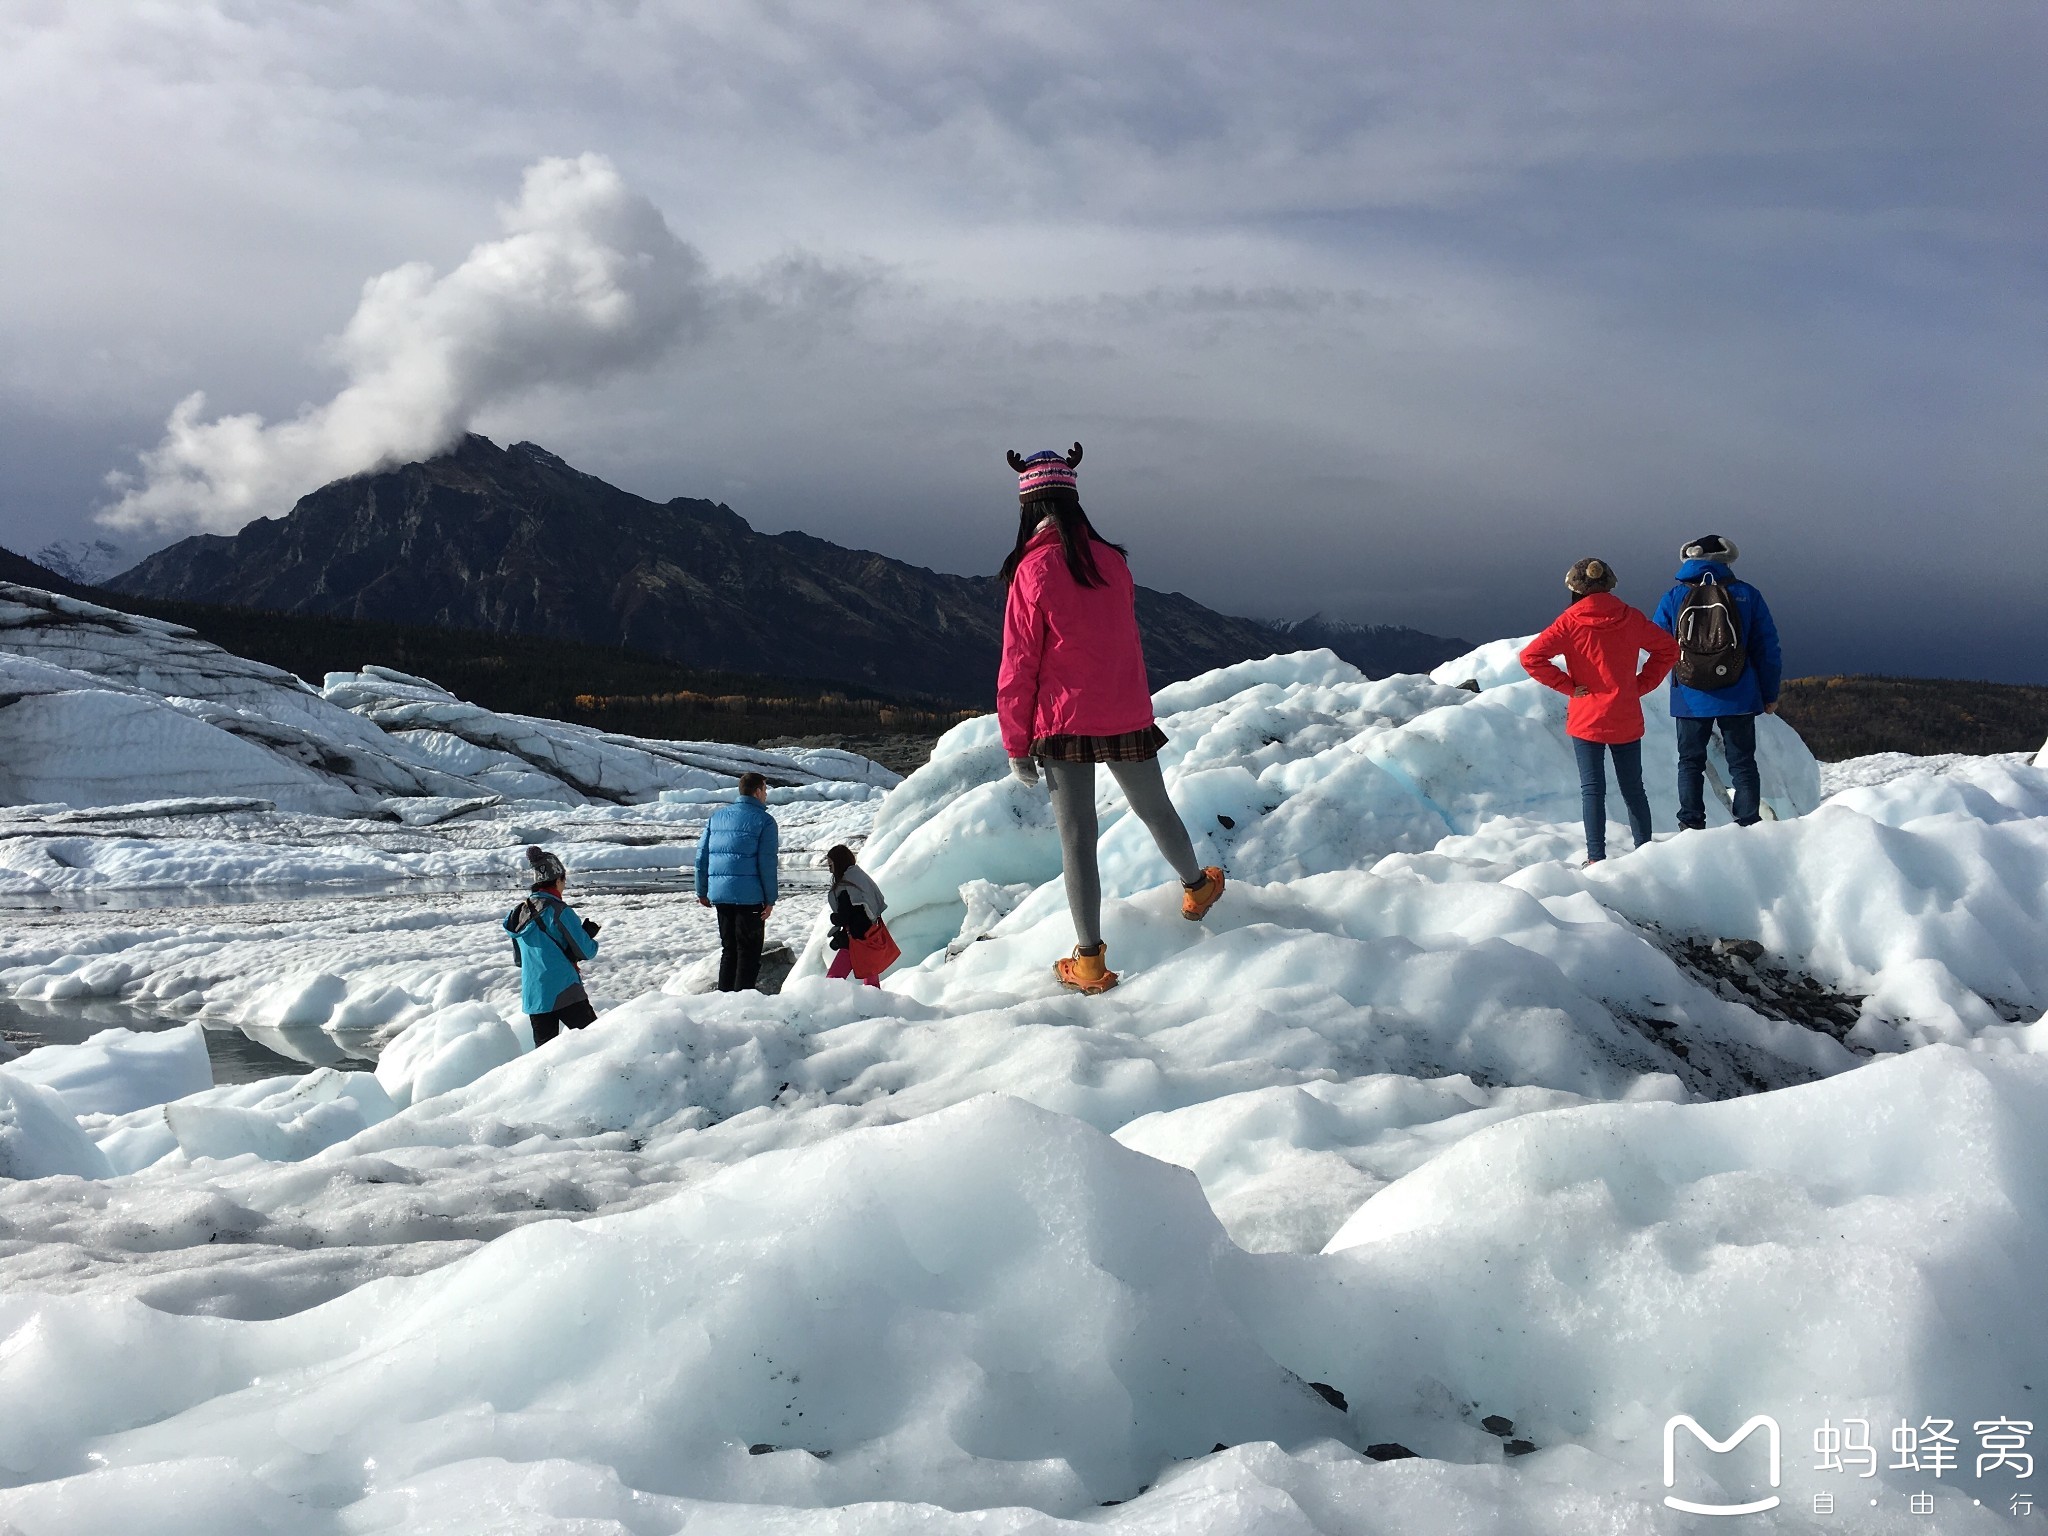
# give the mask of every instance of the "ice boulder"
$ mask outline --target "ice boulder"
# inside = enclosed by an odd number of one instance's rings
[[[1901,763],[1898,769],[1838,788],[1828,799],[1828,805],[1849,809],[1891,826],[1906,827],[1926,818],[1958,815],[1989,823],[2048,818],[2048,772],[2012,757],[1972,757],[1956,755],[1932,759],[1913,759],[1894,753]]]
[[[1471,1134],[1519,1115],[1586,1102],[1578,1096],[1544,1088],[1484,1088],[1462,1075],[1426,1081],[1394,1074],[1373,1074],[1345,1083],[1318,1082],[1255,1089],[1137,1118],[1114,1133],[1120,1144],[1195,1171],[1212,1206],[1235,1242],[1251,1251],[1318,1252],[1369,1196]],[[1654,1086],[1678,1094],[1675,1079]]]
[[[180,1156],[231,1158],[255,1151],[266,1162],[297,1162],[389,1115],[395,1106],[379,1103],[373,1090],[378,1086],[367,1074],[326,1071],[214,1086],[169,1102],[119,1115],[86,1117],[85,1128],[116,1175],[133,1173]],[[343,1107],[306,1119],[310,1108],[343,1099]],[[180,1126],[190,1147],[181,1143]]]
[[[1476,683],[1481,691],[1505,685],[1525,682],[1529,679],[1519,660],[1520,652],[1535,636],[1528,635],[1487,642],[1460,656],[1437,666],[1429,675],[1435,681],[1445,686],[1462,687],[1469,683]]]
[[[514,1028],[495,1007],[474,1000],[435,1011],[405,1026],[380,1050],[375,1079],[398,1108],[465,1085],[531,1048],[530,1027]]]
[[[358,796],[307,768],[137,689],[0,650],[0,689],[10,695],[5,745],[0,748],[0,803],[62,802],[74,806],[116,805],[164,797],[228,794],[260,798],[292,810],[348,814],[362,808]]]
[[[1676,934],[1747,939],[1854,994],[1867,993],[1885,969],[1923,960],[1937,962],[1979,997],[2035,1012],[2048,1005],[2048,946],[2041,943],[2042,892],[2048,889],[2048,817],[1984,819],[1961,813],[1915,818],[1898,827],[1854,810],[1838,801],[1799,821],[1690,834],[1603,864],[1593,882],[1602,904],[1630,918]]]
[[[50,1089],[15,1075],[11,1070],[0,1070],[0,1179],[33,1179],[61,1175],[103,1179],[112,1173],[109,1164],[58,1095]]]
[[[98,1114],[119,1115],[199,1092],[214,1086],[203,1027],[196,1023],[169,1030],[140,1032],[119,1028],[102,1030],[80,1045],[43,1045],[10,1064],[7,1070],[16,1077],[53,1090],[72,1115]]]
[[[1217,1226],[1192,1175],[1128,1151],[1086,1126],[1011,1099],[981,1098],[908,1124],[850,1133],[818,1147],[760,1156],[644,1210],[585,1222],[530,1225],[433,1274],[376,1284],[299,1315],[256,1324],[127,1309],[112,1329],[97,1323],[108,1303],[82,1297],[22,1297],[6,1316],[17,1347],[0,1349],[0,1397],[41,1407],[0,1421],[0,1461],[17,1481],[47,1478],[83,1467],[156,1469],[228,1455],[282,1493],[332,1504],[396,1482],[489,1458],[506,1486],[546,1463],[601,1464],[631,1487],[723,1501],[819,1507],[898,1497],[963,1509],[1019,1504],[1071,1515],[1134,1496],[1182,1460],[1253,1440],[1294,1448],[1348,1435],[1346,1416],[1268,1354],[1237,1308],[1244,1257]]]
[[[227,1159],[251,1154],[270,1163],[300,1161],[391,1117],[399,1108],[373,1074],[322,1068],[281,1085],[253,1103],[175,1101],[164,1108],[165,1117],[180,1149],[190,1158]]]
[[[1485,1404],[1539,1446],[1574,1444],[1654,1480],[1661,1426],[1680,1412],[1727,1433],[1754,1412],[1774,1415],[1785,1431],[1786,1506],[1810,1510],[1812,1492],[1843,1487],[1807,1453],[1820,1426],[1853,1414],[1879,1429],[1936,1415],[1966,1426],[2003,1415],[2030,1419],[2048,1357],[2035,1300],[2048,1255],[2048,1062],[2037,1055],[1988,1057],[1937,1045],[1811,1084],[1717,1104],[1599,1104],[1525,1116],[1474,1134],[1368,1200],[1328,1245],[1338,1262],[1319,1301],[1299,1292],[1270,1314],[1269,1346],[1304,1350],[1340,1389],[1372,1393],[1361,1431],[1428,1449],[1430,1403],[1450,1443],[1462,1432],[1458,1404]],[[1885,1457],[1872,1484],[1851,1484],[1903,1509],[1906,1492],[1934,1484],[1922,1468],[1890,1468]],[[1360,1329],[1358,1317],[1399,1315],[1398,1328]],[[1952,1515],[1968,1516],[1970,1488],[1953,1489]]]

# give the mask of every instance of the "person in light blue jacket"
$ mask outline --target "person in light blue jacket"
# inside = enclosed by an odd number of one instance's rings
[[[1736,545],[1719,535],[1707,535],[1683,545],[1675,584],[1657,608],[1652,621],[1680,640],[1681,658],[1670,687],[1670,709],[1678,729],[1678,823],[1681,829],[1699,829],[1705,826],[1704,781],[1710,737],[1719,728],[1730,771],[1734,820],[1748,826],[1761,820],[1761,787],[1756,755],[1757,715],[1776,714],[1783,675],[1779,634],[1767,603],[1756,587],[1735,578],[1729,568],[1739,555]],[[1682,630],[1681,613],[1688,599],[1707,582],[1720,586],[1735,606],[1737,632],[1733,637],[1744,657],[1734,681],[1717,689],[1684,684],[1693,642]]]
[[[766,925],[778,896],[777,861],[779,850],[779,828],[766,808],[767,784],[761,773],[749,772],[739,777],[737,801],[716,811],[707,822],[699,844],[695,868],[695,889],[700,904],[716,908],[721,949],[719,991],[753,990],[757,983]]]
[[[598,924],[585,922],[561,897],[567,874],[560,858],[535,845],[525,851],[534,876],[529,896],[509,913],[501,925],[512,937],[522,976],[521,1007],[530,1017],[536,1048],[552,1040],[561,1028],[582,1029],[598,1017],[581,981],[580,964],[596,957]]]

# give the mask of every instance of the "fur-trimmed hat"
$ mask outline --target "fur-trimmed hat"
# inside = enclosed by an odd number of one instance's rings
[[[1007,462],[1019,477],[1020,502],[1028,502],[1063,491],[1077,492],[1076,470],[1083,454],[1082,444],[1075,442],[1069,452],[1063,454],[1056,450],[1043,450],[1021,458],[1014,450],[1007,453]]]
[[[534,873],[532,888],[536,889],[560,883],[566,876],[566,869],[559,857],[536,845],[526,847],[525,856]]]
[[[1738,558],[1739,550],[1733,542],[1717,534],[1707,534],[1682,545],[1680,553],[1682,560],[1702,560],[1725,564],[1734,562]]]
[[[1568,571],[1565,579],[1568,590],[1580,596],[1611,591],[1616,584],[1616,576],[1611,566],[1597,558],[1589,557],[1577,561]]]

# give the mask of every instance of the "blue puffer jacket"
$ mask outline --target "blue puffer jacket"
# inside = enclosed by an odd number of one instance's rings
[[[778,898],[777,863],[780,839],[777,824],[765,807],[751,796],[742,796],[733,804],[719,808],[707,822],[698,849],[695,870],[695,894],[716,904],[772,905]]]
[[[1735,578],[1724,563],[1689,559],[1678,569],[1675,585],[1658,606],[1653,618],[1658,626],[1675,635],[1679,610],[1700,577],[1710,574],[1726,586],[1742,617],[1747,659],[1742,676],[1729,688],[1711,691],[1685,687],[1673,679],[1670,690],[1670,713],[1679,719],[1759,714],[1780,696],[1782,663],[1779,638],[1771,612],[1757,588]]]
[[[580,986],[580,976],[570,957],[585,961],[596,956],[599,941],[588,933],[574,910],[557,897],[537,891],[508,914],[502,925],[512,936],[519,955],[522,977],[521,1008],[530,1015],[555,1012],[564,993]]]

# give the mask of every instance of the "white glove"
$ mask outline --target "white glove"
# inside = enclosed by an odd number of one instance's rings
[[[1030,757],[1012,757],[1009,761],[1013,776],[1020,782],[1028,786],[1035,786],[1039,780],[1039,770],[1036,760]]]

